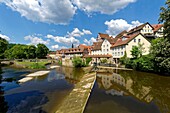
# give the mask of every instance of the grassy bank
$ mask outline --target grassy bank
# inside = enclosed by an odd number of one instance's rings
[[[15,65],[19,67],[27,68],[32,69],[45,69],[47,64],[49,64],[49,62],[48,61],[38,62],[30,62],[24,61],[26,62],[21,62],[15,61]]]

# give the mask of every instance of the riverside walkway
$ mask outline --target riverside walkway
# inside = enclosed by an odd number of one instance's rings
[[[72,91],[63,101],[56,112],[54,113],[83,113],[89,97],[92,89],[94,85],[96,78],[96,74],[94,71],[93,73],[87,74],[82,77],[79,83],[76,84],[74,89]]]

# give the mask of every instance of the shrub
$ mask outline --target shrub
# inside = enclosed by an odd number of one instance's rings
[[[72,64],[73,62],[74,67],[85,67],[86,65],[86,63],[81,59],[83,58],[77,57],[73,57]]]
[[[86,65],[90,65],[89,64],[92,60],[92,58],[86,58]]]
[[[103,59],[102,58],[101,63],[107,63],[107,59]]]

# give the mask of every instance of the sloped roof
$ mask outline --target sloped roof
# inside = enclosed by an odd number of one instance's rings
[[[128,32],[125,30],[121,32],[115,37],[115,42],[125,34]]]
[[[134,28],[129,31],[128,30],[128,34],[130,34],[140,30],[146,25],[148,24],[154,29],[152,26],[152,24],[151,26],[148,22],[146,23],[145,23]]]
[[[163,28],[163,24],[156,24],[151,26],[154,28],[154,32],[158,31],[162,26]]]
[[[144,36],[140,33],[136,33],[138,34],[134,34],[125,36],[127,39],[126,40],[122,40],[122,38],[118,39],[116,43],[115,44],[111,46],[111,48],[123,45],[125,45],[137,36],[140,35]]]
[[[107,39],[111,44],[114,43],[115,43],[115,41],[113,37],[108,35],[108,34],[99,33],[99,36],[103,39]]]
[[[93,49],[91,50],[101,50],[101,48],[103,41],[101,42],[94,42],[93,45]]]

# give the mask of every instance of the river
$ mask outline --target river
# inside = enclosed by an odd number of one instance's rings
[[[167,77],[159,75],[141,72],[120,70],[116,70],[112,73],[102,73],[98,72],[96,81],[90,97],[86,106],[85,113],[170,113],[170,77]],[[55,69],[51,70],[49,74],[41,77],[36,77],[32,80],[23,84],[19,84],[17,81],[22,78],[27,74],[31,73],[31,70],[21,69],[17,69],[9,67],[0,67],[0,113],[54,113],[67,95],[71,92],[75,85],[80,79],[84,74],[81,69],[77,69],[62,67]]]
[[[88,103],[86,107],[85,113],[170,113],[170,77],[167,77],[159,75],[142,72],[132,71],[115,70],[114,73],[97,73],[97,79],[91,95],[89,99]]]
[[[59,68],[51,70],[49,74],[40,77],[36,77],[31,81],[21,84],[17,83],[18,80],[24,77],[24,75],[25,75],[31,72],[28,70],[22,69],[18,69],[7,67],[3,67],[1,68],[0,69],[0,113],[53,113],[55,112],[62,101],[71,91],[74,87],[74,83],[75,84],[80,81],[79,80],[83,74],[83,71],[79,69],[67,68]]]

